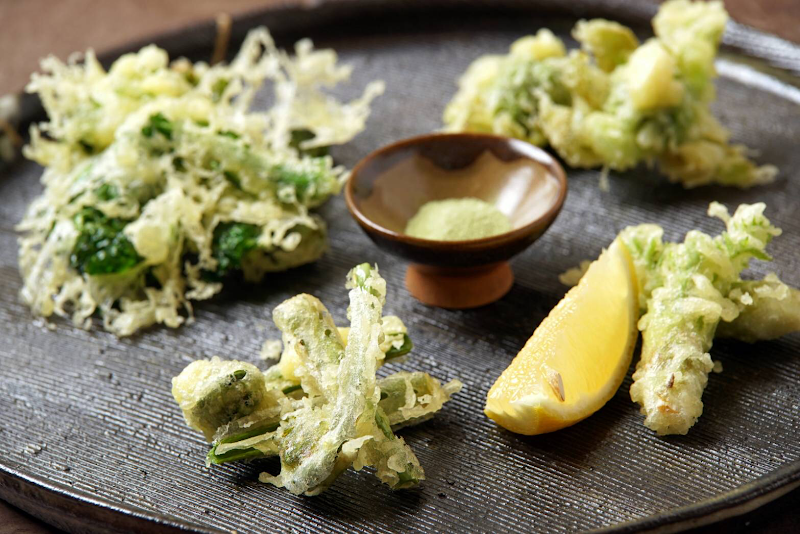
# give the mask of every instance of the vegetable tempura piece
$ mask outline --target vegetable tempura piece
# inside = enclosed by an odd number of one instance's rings
[[[395,316],[384,316],[381,321],[381,329],[383,333],[383,340],[379,346],[384,355],[378,362],[380,366],[390,361],[399,361],[413,349],[413,344],[407,333],[407,329],[402,320]],[[281,388],[287,394],[302,389],[298,372],[303,373],[297,368],[302,365],[298,357],[293,344],[284,344],[279,362],[266,371],[266,380],[270,383],[270,387]],[[338,327],[339,339],[346,346],[350,327]]]
[[[382,308],[385,302],[386,288],[385,280],[378,274],[377,267],[373,268],[368,264],[361,264],[349,272],[347,286],[350,290],[350,305],[347,312],[350,323],[346,352],[355,351],[359,353],[369,354],[369,361],[375,360],[369,374],[360,378],[368,383],[367,389],[368,393],[366,409],[359,422],[363,432],[371,434],[371,439],[364,441],[355,459],[354,466],[357,470],[364,466],[374,466],[378,477],[394,489],[402,489],[414,486],[424,479],[424,472],[415,455],[402,439],[395,436],[390,427],[390,423],[383,409],[378,406],[381,396],[374,373],[384,354],[380,346],[383,334],[380,325]]]
[[[337,374],[339,366],[345,354],[344,346],[336,326],[329,312],[317,298],[306,294],[300,294],[278,305],[273,312],[273,320],[282,333],[285,350],[293,351],[293,357],[297,359],[298,368],[293,369],[294,374],[299,376],[301,385],[306,393],[312,395],[335,394],[337,389]]]
[[[367,466],[374,467],[376,476],[395,490],[412,487],[425,478],[415,454],[392,430],[426,421],[462,387],[456,379],[442,386],[440,382],[424,373],[398,373],[377,381],[376,368],[407,353],[413,345],[401,320],[393,316],[381,317],[387,287],[376,268],[363,263],[349,272],[347,286],[350,290],[349,328],[338,329],[326,307],[316,298],[302,293],[275,307],[273,317],[283,336],[284,349],[280,362],[263,375],[248,364],[214,360],[195,362],[174,379],[173,392],[191,426],[214,438],[206,460],[210,465],[279,455],[282,471],[275,476],[262,472],[259,480],[287,488],[295,494],[316,495],[329,487],[340,473],[352,465],[357,470]],[[252,382],[240,383],[230,379],[252,377]]]
[[[748,342],[776,339],[792,332],[800,331],[800,290],[792,288],[783,283],[776,275],[772,274],[759,281],[742,281],[735,284],[727,296],[736,303],[740,310],[740,314],[732,323],[720,323],[716,336],[729,337]]]
[[[385,356],[381,363],[385,363],[388,360],[397,359],[409,353],[413,348],[413,344],[407,333],[407,328],[400,318],[396,316],[384,316],[381,321],[381,328],[383,332],[383,340],[380,347]],[[339,332],[346,345],[349,332],[349,327],[340,327]]]
[[[748,342],[774,339],[800,330],[800,290],[789,287],[772,273],[761,280],[740,280],[739,275],[751,258],[769,260],[765,248],[769,241],[780,233],[763,214],[764,204],[740,205],[732,219],[721,204],[711,203],[708,214],[721,218],[727,224],[727,231],[714,238],[697,231],[688,232],[684,243],[664,243],[662,228],[651,223],[623,229],[619,237],[631,253],[639,286],[639,303],[643,316],[638,325],[643,335],[642,358],[637,367],[631,392],[632,398],[642,405],[642,412],[647,416],[645,424],[660,434],[685,434],[703,412],[701,397],[713,364],[708,353],[714,337],[729,337]],[[559,278],[568,285],[577,282],[586,270],[582,268],[571,269]]]
[[[455,380],[443,385],[436,379],[424,372],[397,372],[377,381],[381,392],[379,406],[384,412],[393,430],[418,424],[428,420],[448,401],[452,395],[460,391],[462,385],[459,381]]]
[[[459,88],[444,113],[446,130],[487,132],[520,138],[541,146],[550,144],[570,166],[627,170],[641,163],[656,163],[669,179],[690,188],[710,183],[747,187],[771,181],[778,170],[771,166],[756,166],[748,157],[745,146],[729,144],[729,132],[711,115],[710,106],[714,99],[714,61],[728,17],[721,2],[692,2],[688,0],[671,0],[662,4],[653,22],[655,37],[641,44],[631,30],[617,23],[601,19],[578,22],[572,34],[582,47],[567,53],[563,42],[546,29],[533,36],[523,37],[510,46],[509,54],[478,57],[459,80]]]
[[[382,82],[369,83],[360,98],[340,103],[328,91],[349,77],[351,68],[338,64],[334,50],[314,50],[309,40],[298,42],[293,57],[277,48],[267,30],[259,27],[249,33],[234,61],[210,66],[181,59],[170,62],[166,52],[152,45],[118,58],[106,72],[90,50],[82,63],[74,59],[66,64],[51,56],[42,62],[43,74],[35,74],[27,90],[39,94],[50,119],[33,127],[25,156],[43,165],[44,193],[33,201],[17,230],[21,231],[19,261],[23,282],[21,297],[36,315],[69,317],[79,327],[90,328],[93,315],[101,316],[105,329],[123,337],[155,323],[177,327],[192,318],[192,301],[209,299],[234,275],[251,282],[261,281],[266,275],[318,260],[327,247],[325,222],[311,211],[339,192],[346,172],[319,148],[347,142],[364,128],[372,99],[382,92]],[[267,110],[250,109],[257,91],[270,83],[275,97]]]
[[[399,372],[378,380],[381,400],[378,406],[384,413],[393,431],[422,423],[433,417],[454,394],[461,390],[461,381],[453,380],[444,385],[426,373],[420,372]],[[237,460],[278,455],[276,432],[280,420],[269,409],[233,422],[218,430],[215,439],[215,444],[209,452],[208,459],[209,463],[220,464]]]
[[[761,340],[772,340],[800,330],[800,290],[790,287],[784,283],[774,274],[769,274],[762,280],[745,280],[734,283],[733,288],[728,294],[728,298],[736,304],[740,311],[739,315],[730,323],[723,321],[718,325],[715,337],[726,337],[752,343]],[[658,279],[651,271],[663,250],[662,236],[664,231],[657,225],[643,224],[626,230],[625,238],[627,246],[633,251],[632,256],[637,269],[637,278],[640,284],[640,307],[643,314],[647,308],[647,301]],[[568,286],[575,286],[585,273],[591,262],[583,260],[579,267],[569,269],[559,276],[559,281]]]
[[[281,408],[260,411],[233,421],[219,428],[214,436],[213,444],[206,457],[206,464],[221,464],[229,462],[277,456],[279,452],[279,437],[277,430],[281,421]]]
[[[368,354],[354,350],[345,351],[330,316],[318,300],[306,295],[300,295],[278,306],[273,314],[277,327],[283,331],[285,345],[293,346],[304,368],[301,381],[310,395],[321,395],[326,403],[318,408],[308,403],[288,416],[278,429],[284,437],[279,444],[281,460],[281,472],[276,478],[265,474],[260,478],[297,494],[304,493],[323,483],[331,473],[340,449],[346,440],[356,438],[356,423],[367,406],[367,395],[371,393],[369,382],[363,378],[374,372],[374,363]]]
[[[770,259],[764,250],[772,238],[780,233],[763,214],[765,204],[741,205],[732,218],[722,204],[712,203],[708,213],[726,222],[727,230],[715,238],[698,231],[690,231],[682,244],[669,243],[660,245],[660,228],[650,225],[628,228],[620,234],[639,266],[646,265],[647,310],[638,323],[643,337],[641,360],[637,365],[631,392],[632,399],[641,405],[646,425],[659,434],[686,434],[702,413],[703,405],[701,397],[713,364],[708,353],[719,322],[733,322],[740,314],[739,308],[728,296],[739,282],[739,273],[746,268],[751,258]]]
[[[271,404],[265,385],[263,373],[254,366],[245,362],[231,361],[223,361],[216,357],[209,360],[200,360],[193,362],[183,370],[179,376],[173,378],[172,394],[182,409],[187,425],[203,433],[207,440],[211,440],[218,428],[232,421],[266,408]]]

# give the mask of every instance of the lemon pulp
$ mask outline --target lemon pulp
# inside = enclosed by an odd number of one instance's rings
[[[485,414],[500,425],[514,432],[531,435],[554,431],[576,423],[597,411],[612,397],[621,384],[629,367],[638,332],[636,324],[638,319],[637,287],[634,269],[627,248],[616,239],[588,269],[577,286],[573,287],[542,322],[509,366],[497,380],[488,393]]]

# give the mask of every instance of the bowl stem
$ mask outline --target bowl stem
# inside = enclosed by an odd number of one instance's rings
[[[514,279],[513,273],[507,261],[483,266],[457,268],[412,264],[407,268],[405,280],[406,286],[410,293],[421,302],[433,306],[452,309],[463,309],[474,308],[491,303],[503,297],[512,287]]]

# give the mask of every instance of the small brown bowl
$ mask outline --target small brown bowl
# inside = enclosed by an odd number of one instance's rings
[[[400,141],[381,148],[368,155],[355,166],[345,188],[345,198],[349,211],[368,236],[381,248],[411,261],[406,274],[406,284],[411,294],[424,303],[445,308],[472,308],[493,302],[506,294],[513,284],[513,274],[507,261],[532,244],[554,221],[562,206],[567,192],[567,181],[562,167],[543,150],[520,140],[485,134],[457,133],[424,135]],[[494,205],[510,219],[513,228],[509,232],[485,238],[459,241],[444,241],[415,238],[403,233],[407,223],[427,201],[464,197],[478,198]]]

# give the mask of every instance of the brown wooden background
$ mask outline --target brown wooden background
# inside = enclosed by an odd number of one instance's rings
[[[0,95],[21,90],[38,64],[40,58],[51,53],[65,59],[70,53],[92,47],[98,52],[210,18],[223,11],[235,15],[280,3],[302,3],[297,0],[0,0]],[[725,0],[726,6],[734,19],[800,43],[800,0]],[[308,0],[303,3],[315,3]]]
[[[65,59],[70,53],[91,47],[100,52],[137,40],[212,18],[222,12],[235,16],[267,6],[299,2],[294,0],[0,0],[0,95],[21,90],[38,64],[39,58],[51,53]],[[726,7],[735,20],[800,43],[800,0],[725,0]],[[703,532],[800,532],[800,489],[749,514],[706,528]],[[0,501],[0,534],[40,534],[52,530]]]

